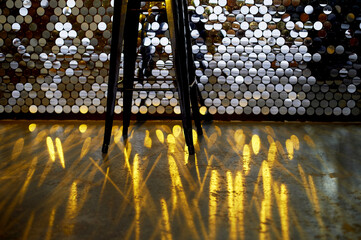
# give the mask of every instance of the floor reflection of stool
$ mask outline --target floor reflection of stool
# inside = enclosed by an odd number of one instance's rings
[[[135,79],[134,74],[137,51],[137,46],[138,30],[141,0],[114,0],[114,9],[111,48],[107,106],[104,140],[102,150],[103,154],[107,152],[110,141],[114,115],[114,110],[116,98],[116,92],[119,90],[123,91],[123,138],[127,140],[131,113],[133,91],[165,91],[169,89],[134,89],[134,83]],[[187,10],[187,4],[185,0],[158,0],[150,2],[165,2],[174,62],[176,73],[176,88],[179,100],[185,140],[188,147],[189,154],[194,154],[194,149],[192,133],[192,115],[197,128],[197,132],[200,136],[202,132],[200,121],[198,101],[198,88],[196,79],[191,46],[191,38],[190,34]],[[123,52],[123,39],[124,41],[124,67],[123,88],[118,88],[118,82],[121,52]]]

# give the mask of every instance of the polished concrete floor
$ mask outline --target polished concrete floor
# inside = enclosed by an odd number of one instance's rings
[[[158,239],[361,239],[361,124],[272,123],[214,122],[204,124],[204,135],[196,140],[196,157],[186,155],[183,133],[179,121],[152,121],[140,123],[133,122],[128,143],[124,143],[121,137],[121,122],[117,122],[113,129],[114,137],[107,156],[101,154],[102,135],[104,130],[103,121],[0,121],[0,239]]]

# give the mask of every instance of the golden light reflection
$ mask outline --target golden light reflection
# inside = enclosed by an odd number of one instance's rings
[[[291,138],[290,138],[293,144],[293,146],[295,150],[299,150],[299,140],[297,136],[293,135],[292,134]]]
[[[246,138],[244,133],[242,129],[237,129],[234,134],[234,139],[236,143],[236,145],[238,149],[242,149],[245,142],[245,140]]]
[[[107,167],[106,173],[104,177],[104,180],[102,186],[100,196],[100,200],[103,195],[107,181],[107,180],[109,177],[109,167]]]
[[[48,136],[46,139],[47,146],[49,155],[51,160],[54,162],[55,162],[55,149],[53,141],[51,138],[51,137]]]
[[[262,166],[262,175],[263,183],[264,197],[266,201],[267,199],[267,203],[271,204],[272,188],[271,190],[272,182],[272,178],[271,171],[270,169],[267,161],[263,161]]]
[[[265,129],[265,130],[270,137],[275,138],[276,136],[274,129],[270,126],[266,126]]]
[[[209,239],[216,239],[216,235],[217,233],[216,228],[216,224],[217,218],[216,220],[217,210],[217,198],[219,185],[218,187],[218,182],[219,176],[218,178],[218,173],[216,170],[212,170],[210,183],[209,192]]]
[[[29,234],[31,227],[33,223],[35,214],[34,211],[33,211],[30,216],[26,225],[23,235],[22,239],[25,240],[27,240],[29,238]]]
[[[290,239],[289,232],[289,226],[288,207],[288,192],[287,188],[285,184],[283,184],[281,185],[280,194],[280,204],[279,209],[281,221],[282,238],[283,240],[287,240]]]
[[[87,124],[81,124],[79,127],[80,134],[81,133],[85,133],[86,132],[88,127]]]
[[[57,209],[53,208],[50,215],[49,219],[49,223],[45,238],[45,240],[50,240],[51,238],[53,228],[54,224],[55,217],[56,211],[56,210]]]
[[[52,167],[53,163],[53,161],[48,161],[40,177],[40,179],[38,183],[38,187],[40,187],[44,182]]]
[[[199,229],[201,235],[201,239],[207,239],[208,234],[207,231],[206,227],[203,220],[204,220],[204,216],[202,214],[200,210],[200,205],[199,207],[198,201],[197,199],[193,199],[192,204],[193,202],[193,208],[192,210],[198,219],[199,226],[198,230]]]
[[[144,180],[143,179],[142,177],[142,184],[141,189],[142,189],[147,186],[145,186],[147,182],[154,170],[158,165],[158,163],[162,157],[162,153],[160,153],[157,158],[154,162],[151,168],[148,172],[148,174]]]
[[[23,151],[24,143],[24,138],[21,138],[17,139],[13,147],[12,154],[11,153],[11,158],[12,160],[16,160],[22,152]]]
[[[172,210],[174,211],[179,207],[181,207],[183,213],[186,219],[186,223],[192,233],[195,237],[195,239],[198,239],[198,233],[195,227],[193,216],[185,193],[177,165],[174,158],[169,154],[168,155],[168,161],[170,174],[172,182],[172,206],[173,204]],[[180,201],[178,201],[178,196],[179,198]]]
[[[137,153],[134,158],[133,165],[133,190],[134,198],[135,218],[135,240],[139,240],[140,236],[140,225],[141,207],[141,188],[140,190],[141,182],[141,176],[139,160],[139,156]]]
[[[74,219],[77,217],[78,213],[78,205],[77,201],[78,195],[78,189],[76,181],[73,181],[73,182],[71,186],[68,198],[65,217],[66,221],[64,224],[64,232],[69,236],[72,234],[75,226]]]
[[[260,239],[268,239],[269,237],[269,228],[268,219],[272,219],[271,205],[272,197],[272,180],[271,171],[270,169],[267,161],[263,161],[262,166],[262,176],[263,184],[264,198],[261,205],[260,222]]]
[[[0,202],[0,208],[4,214],[0,219],[1,225],[7,227],[2,231],[9,231],[20,218],[23,226],[16,236],[27,238],[34,237],[38,227],[42,227],[42,239],[49,240],[62,233],[64,224],[73,226],[73,234],[78,232],[78,224],[84,214],[91,198],[104,198],[97,203],[104,203],[115,198],[115,211],[102,213],[102,208],[97,208],[95,214],[114,217],[113,226],[121,224],[129,216],[129,223],[125,227],[131,231],[130,238],[134,238],[136,229],[133,196],[140,194],[142,198],[136,200],[141,215],[139,238],[146,237],[144,227],[148,225],[154,228],[149,238],[169,239],[187,235],[193,237],[190,233],[175,235],[181,231],[189,231],[192,222],[201,239],[222,238],[223,232],[229,239],[266,238],[289,239],[293,237],[307,239],[314,237],[312,230],[304,227],[311,226],[322,237],[320,228],[327,232],[330,219],[344,210],[342,206],[335,205],[337,194],[331,197],[325,189],[325,179],[339,180],[339,186],[349,190],[354,187],[353,183],[348,181],[351,173],[338,172],[330,166],[323,168],[316,156],[321,154],[325,163],[329,156],[324,155],[325,149],[319,142],[306,136],[308,143],[303,140],[304,136],[301,131],[291,131],[298,136],[289,134],[292,129],[280,129],[286,133],[277,132],[277,138],[260,134],[262,145],[256,158],[249,128],[234,130],[226,128],[225,135],[230,133],[230,137],[219,138],[218,133],[210,129],[207,133],[210,144],[220,148],[218,141],[227,140],[234,145],[232,150],[229,145],[223,152],[205,146],[194,158],[195,164],[192,169],[182,163],[183,152],[178,152],[169,156],[169,168],[164,176],[174,183],[161,183],[166,189],[154,188],[155,180],[168,160],[166,153],[156,152],[144,156],[129,144],[124,149],[127,165],[131,170],[128,174],[123,158],[123,144],[121,144],[117,160],[102,161],[101,154],[92,154],[93,148],[101,137],[101,131],[94,130],[91,125],[84,135],[78,131],[79,124],[70,123],[74,128],[67,134],[58,133],[48,136],[49,129],[39,124],[33,134],[28,131],[29,122],[25,123],[25,128],[21,128],[27,135],[16,134],[24,139],[4,144],[3,151],[6,161],[6,153],[10,163],[12,151],[22,147],[23,151],[11,164],[3,163],[3,174],[0,178],[4,182],[3,191],[8,192]],[[148,136],[152,138],[152,147],[161,146],[167,151],[169,138],[179,151],[184,143],[183,135],[172,123],[168,131],[161,128],[165,143],[160,145],[155,134],[156,128],[149,129]],[[29,210],[18,214],[18,210],[23,208],[36,197],[33,193],[39,182],[44,183],[38,190],[46,190],[56,177],[53,173],[63,175],[59,185],[55,186],[51,197]],[[90,171],[96,169],[88,159],[94,157],[98,167],[104,170],[104,177],[98,169],[95,179],[89,180]],[[352,200],[352,195],[345,195],[340,198],[353,209],[359,209]],[[73,206],[78,215],[72,221],[65,221],[66,212],[71,217],[69,206]],[[302,154],[296,150],[306,151],[307,157],[297,167],[298,157]],[[60,168],[60,158],[66,158],[66,172]],[[279,139],[285,154],[280,153],[276,143]],[[287,161],[290,148],[293,152],[293,161]],[[212,182],[217,182],[219,191],[212,190]],[[124,197],[119,195],[114,188],[124,190]],[[85,197],[85,186],[90,186],[89,194]],[[238,157],[239,161],[237,166],[230,160]],[[138,158],[133,166],[133,157],[138,152]],[[76,137],[68,142],[67,138],[75,133]],[[195,188],[188,182],[188,178],[192,178]],[[297,206],[297,200],[303,202],[304,206]],[[151,214],[158,208],[158,217]],[[79,196],[72,199],[72,191]],[[38,159],[34,159],[34,153],[38,153]],[[182,230],[176,229],[180,222]],[[311,149],[312,144],[316,144],[316,149]],[[137,173],[142,176],[137,182]],[[30,219],[33,209],[36,214]],[[213,234],[213,230],[211,223],[216,226]],[[142,147],[144,139],[139,140]],[[258,170],[260,178],[256,181]],[[82,208],[83,197],[86,202]],[[82,160],[75,164],[80,156]],[[329,211],[330,206],[336,208]],[[203,146],[207,141],[201,141]],[[154,205],[148,203],[153,200]],[[242,147],[237,150],[236,146]]]
[[[162,240],[169,240],[173,239],[171,231],[171,229],[169,217],[168,209],[166,201],[162,197],[161,202],[162,220],[161,234]]]
[[[287,139],[286,142],[286,147],[288,155],[288,158],[291,160],[293,160],[294,154],[294,149],[293,142],[289,139]]]
[[[207,145],[207,146],[212,148],[212,146],[216,143],[218,136],[219,135],[215,132],[213,133],[208,137],[205,137]]]
[[[172,131],[173,134],[176,138],[179,137],[182,131],[182,129],[180,125],[174,125]]]
[[[168,150],[169,153],[174,153],[176,149],[176,140],[173,134],[168,134],[167,138]]]
[[[195,159],[195,162],[196,170],[198,181],[201,185],[202,184],[201,181],[201,177],[199,169],[198,160],[197,154],[194,155]]]
[[[311,201],[313,205],[315,212],[316,217],[321,231],[324,232],[325,226],[322,217],[321,212],[322,214],[322,209],[321,209],[317,193],[317,191],[316,187],[314,183],[313,177],[310,175],[308,175],[309,184],[311,192],[311,197],[312,195]]]
[[[262,167],[260,167],[258,172],[256,182],[253,183],[254,187],[252,196],[250,201],[253,204],[258,204],[253,202],[255,202],[260,199],[260,196],[262,196],[262,191],[261,193],[260,188],[263,185],[261,184],[262,178]],[[258,206],[257,205],[257,210],[259,210]]]
[[[162,131],[158,129],[156,131],[156,135],[159,141],[159,142],[163,144],[165,139],[164,140],[164,135]]]
[[[62,130],[62,127],[57,124],[54,125],[53,124],[49,131],[51,135],[52,134],[53,134],[59,131],[60,130]]]
[[[275,142],[272,136],[268,135],[267,134],[267,139],[270,145]]]
[[[31,180],[35,172],[37,163],[38,162],[38,158],[36,157],[34,157],[30,165],[27,175],[26,179],[20,191],[19,192],[19,202],[21,203],[23,200],[26,193]]]
[[[282,143],[280,141],[276,141],[277,150],[279,154],[280,157],[284,158],[284,156],[288,156],[283,147]],[[288,160],[288,157],[287,158]]]
[[[184,151],[184,160],[186,166],[189,162],[189,153],[187,144],[185,142]]]
[[[229,236],[230,234],[230,239],[237,239],[237,220],[235,208],[234,199],[234,193],[233,180],[232,173],[229,171],[227,171],[227,180],[228,200],[228,216],[230,225]]]
[[[121,126],[118,131],[115,132],[114,136],[114,140],[115,144],[119,144],[117,143],[121,142],[122,132],[123,127]]]
[[[68,125],[70,126],[63,126],[66,128],[61,132],[67,135],[68,134],[72,134],[74,130],[74,126],[72,125]]]
[[[270,167],[272,167],[276,159],[277,155],[277,147],[275,142],[272,142],[269,148],[268,154],[268,158],[267,159]]]
[[[33,123],[29,125],[28,128],[30,132],[34,132],[37,126],[35,123]]]
[[[44,130],[40,130],[42,131],[38,132],[37,137],[36,135],[35,139],[32,140],[32,144],[36,145],[41,144],[42,144],[43,140],[47,138],[45,137],[48,136],[48,131]]]
[[[171,155],[168,155],[168,159],[169,169],[171,177],[172,183],[172,201],[173,209],[175,209],[179,206],[178,205],[177,188],[182,188],[182,185],[178,170],[178,168],[174,159]]]
[[[56,146],[59,158],[60,158],[60,162],[63,168],[65,169],[65,162],[63,149],[61,141],[59,138],[56,138]]]
[[[79,212],[83,209],[85,202],[90,199],[88,199],[89,191],[92,186],[89,184],[85,184],[81,189],[81,194],[79,194],[78,203],[78,212]],[[83,178],[81,177],[86,174],[86,181],[90,182],[94,182],[95,176],[98,172],[97,168],[90,168],[92,167],[91,163],[88,162],[88,163],[84,170],[80,173],[79,178]]]
[[[309,175],[307,180],[306,175],[301,165],[299,164],[298,163],[298,167],[302,181],[303,187],[305,191],[307,196],[312,204],[312,205],[314,209],[316,218],[322,232],[324,232],[324,227],[325,227],[322,219],[321,212],[322,212],[320,206],[317,194],[317,192],[312,176]]]
[[[261,143],[260,139],[258,135],[253,135],[252,137],[252,141],[251,139],[253,153],[256,155],[259,153],[260,149]]]
[[[211,167],[213,162],[214,157],[213,153],[210,157],[209,155],[206,149],[204,150],[208,165],[206,168],[205,172],[204,173],[202,181],[201,179],[201,184],[199,190],[197,194],[196,200],[198,201],[202,194],[203,194],[203,190],[205,186],[206,182],[207,178],[208,180],[208,175],[209,175],[211,171]],[[196,164],[196,165],[198,169],[198,161]]]
[[[118,126],[114,125],[112,128],[111,133],[111,135],[115,135],[116,133],[120,131],[120,127],[118,130]]]
[[[149,136],[150,134],[148,130],[146,130],[145,135],[144,142],[144,146],[147,148],[151,148],[152,146],[152,140],[150,136]]]
[[[313,140],[312,139],[309,135],[305,135],[304,138],[304,139],[309,146],[313,148],[317,147],[316,146]]]
[[[89,157],[89,159],[98,170],[104,175],[117,191],[124,199],[124,201],[128,202],[128,201],[125,195],[118,186],[104,171],[92,157]]]
[[[124,160],[126,161],[124,161],[127,168],[128,168],[129,172],[133,172],[131,170],[130,162],[129,161],[132,147],[131,149],[131,143],[127,142],[127,143],[124,147],[123,154],[124,152]]]
[[[172,212],[174,213],[177,208],[178,208],[178,198],[177,191],[176,187],[175,182],[172,177],[172,186],[171,190],[172,206]],[[172,171],[174,170],[169,170]]]
[[[196,130],[194,129],[192,129],[193,142],[195,146],[196,145],[198,144],[198,135]]]
[[[87,137],[84,142],[82,147],[80,157],[81,159],[89,152],[91,143],[91,137]]]
[[[220,127],[216,125],[214,125],[214,130],[217,132],[218,136],[222,136],[222,131]]]
[[[310,190],[308,184],[307,178],[305,173],[301,165],[299,163],[298,166],[299,171],[302,181],[303,188],[305,189],[307,197],[311,200],[312,198]]]
[[[245,191],[243,186],[244,182],[243,176],[241,171],[237,171],[234,183],[234,205],[235,215],[237,218],[237,224],[238,234],[240,239],[244,239],[244,193]]]
[[[264,240],[269,239],[268,224],[267,220],[268,216],[269,209],[267,201],[264,199],[262,202],[261,206],[260,219],[260,231],[259,238],[260,240]]]
[[[250,149],[248,144],[245,144],[243,150],[243,169],[246,175],[250,172],[251,153]]]

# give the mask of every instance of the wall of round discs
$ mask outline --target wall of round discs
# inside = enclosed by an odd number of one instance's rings
[[[291,116],[308,118],[321,117],[326,120],[335,117],[359,117],[361,107],[361,82],[360,78],[361,58],[361,0],[355,0],[272,0],[191,0],[189,4],[190,24],[199,89],[205,105],[201,109],[201,114],[228,115],[231,119],[240,116],[280,116],[286,119]],[[0,2],[0,113],[13,115],[30,114],[101,114],[105,112],[113,9],[111,0],[37,0],[5,0]],[[164,8],[159,3],[141,3],[144,11],[140,18],[138,43],[139,49],[135,75],[145,76],[147,81],[135,82],[135,88],[168,88],[173,86],[174,71],[166,15],[161,11],[152,12],[148,9]],[[179,114],[178,93],[170,91],[136,91],[131,113],[152,114]],[[115,111],[118,115],[122,111],[122,95],[119,91]]]

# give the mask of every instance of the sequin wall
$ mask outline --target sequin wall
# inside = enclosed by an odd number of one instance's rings
[[[200,113],[259,116],[305,116],[310,119],[314,116],[328,117],[337,116],[359,116],[361,107],[360,69],[361,1],[327,0],[194,0],[189,3],[189,12],[198,84],[204,103]],[[17,114],[32,113],[73,114],[101,114],[105,112],[113,9],[111,1],[47,0],[36,1],[24,0],[0,0],[0,113]],[[135,75],[147,77],[147,81],[135,82],[135,88],[172,88],[174,72],[166,16],[160,11],[153,13],[148,8],[163,8],[161,3],[142,3],[144,11],[140,18],[139,31],[139,50]],[[180,114],[176,92],[168,91],[134,91],[133,113]],[[122,95],[118,92],[115,113],[122,113]]]

